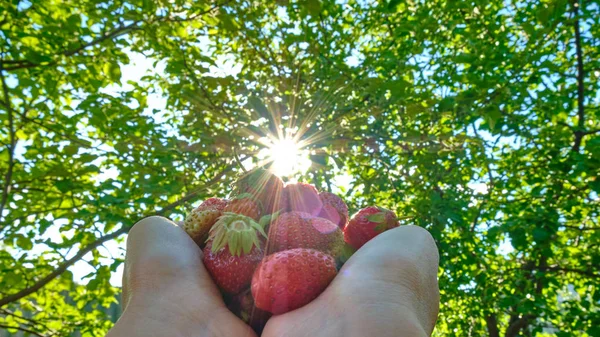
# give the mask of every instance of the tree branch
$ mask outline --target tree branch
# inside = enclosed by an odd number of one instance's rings
[[[569,273],[573,273],[586,276],[593,278],[600,278],[600,272],[595,273],[591,270],[583,270],[571,268],[567,268],[558,266],[550,266],[545,269],[545,270],[550,271],[560,271]]]
[[[582,231],[591,231],[600,230],[600,227],[580,227],[568,225],[561,225],[561,227]]]
[[[527,315],[522,317],[515,320],[507,329],[505,335],[505,337],[513,337],[517,336],[518,333],[529,324],[529,322],[532,317],[532,315]]]
[[[16,301],[37,291],[66,271],[72,265],[81,259],[88,253],[104,243],[116,238],[130,230],[132,226],[124,226],[112,233],[103,236],[79,250],[77,254],[57,267],[53,272],[40,279],[34,285],[0,299],[0,307]],[[175,202],[167,205],[160,210],[151,215],[163,215],[184,203],[197,197],[201,191],[219,181],[221,177],[233,169],[234,164],[229,165],[206,183]]]
[[[136,30],[141,28],[140,24],[143,20],[139,20],[127,25],[119,27],[107,34],[104,34],[96,39],[72,49],[64,51],[58,54],[68,57],[68,56],[72,56],[81,52],[89,47],[99,44],[107,40],[115,38],[125,34],[133,30]],[[213,5],[212,7],[205,11],[194,14],[188,18],[166,17],[161,17],[151,21],[155,22],[159,22],[163,21],[168,22],[182,22],[191,21],[203,15],[210,13],[221,6],[225,5],[232,0],[227,0],[222,3]],[[6,67],[0,66],[0,70],[4,70],[8,71],[29,68],[33,68],[41,65],[41,63],[36,63],[26,60],[7,60],[4,64],[12,64],[12,66]],[[49,66],[58,64],[58,60],[55,60],[43,65]]]
[[[574,133],[575,137],[574,143],[572,149],[575,152],[579,152],[582,140],[585,134],[585,119],[584,98],[585,100],[584,84],[585,72],[583,62],[583,56],[581,42],[580,26],[578,17],[579,11],[579,4],[578,0],[574,0],[572,4],[573,6],[574,19],[575,41],[577,60],[577,110],[578,120],[577,129]]]
[[[61,55],[68,57],[79,53],[87,48],[105,41],[125,34],[132,30],[138,29],[139,28],[138,24],[142,21],[136,21],[128,25],[120,27],[107,34],[105,34],[96,39],[72,49],[62,52]],[[0,68],[7,71],[29,68],[33,68],[42,64],[38,63],[34,63],[27,60],[16,60],[12,62],[17,65],[4,68],[5,67]],[[59,60],[55,60],[44,65],[50,66],[57,64]]]
[[[485,320],[486,320],[487,330],[488,328],[489,337],[499,337],[500,335],[498,327],[497,319],[495,314],[490,314],[492,315],[487,316]]]
[[[69,267],[81,259],[88,253],[105,242],[112,240],[129,231],[130,226],[125,226],[112,233],[101,237],[90,244],[84,247],[74,256],[60,265],[51,273],[36,282],[35,284],[16,293],[12,294],[0,299],[0,307],[18,300],[35,292],[66,271],[68,267]]]
[[[11,316],[15,318],[24,322],[23,324],[28,326],[30,327],[34,327],[38,326],[46,330],[48,330],[53,331],[47,327],[48,326],[44,324],[39,321],[19,315],[18,315],[11,311],[6,309],[0,309],[0,313],[1,313],[7,316]]]
[[[32,334],[41,337],[45,337],[45,335],[40,334],[40,333],[30,329],[23,327],[17,326],[13,326],[2,324],[0,324],[0,327],[8,329],[14,329],[22,331],[26,333]]]
[[[597,130],[593,130],[585,131],[582,133],[585,135],[589,135],[593,134],[600,133],[600,129],[595,129]]]
[[[10,142],[8,150],[9,158],[7,171],[4,178],[4,185],[2,191],[2,196],[0,200],[0,224],[2,220],[4,208],[8,199],[12,182],[12,177],[14,166],[14,154],[16,146],[16,138],[15,136],[16,132],[14,126],[14,114],[10,100],[9,93],[9,89],[6,82],[6,79],[2,71],[3,61],[0,59],[0,79],[1,79],[5,106],[7,111],[10,136]]]

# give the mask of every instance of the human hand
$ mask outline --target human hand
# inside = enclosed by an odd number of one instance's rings
[[[167,336],[216,336],[233,337],[237,336],[256,337],[251,328],[239,319],[227,309],[218,290],[202,263],[201,251],[191,238],[173,222],[161,217],[149,217],[138,222],[131,230],[127,239],[127,253],[123,278],[123,301],[124,313],[106,337]]]
[[[349,259],[329,286],[319,297],[307,305],[294,311],[270,318],[263,332],[264,337],[319,337],[388,336],[417,337],[429,336],[433,331],[439,308],[439,292],[437,280],[438,262],[439,257],[434,240],[426,230],[416,226],[401,226],[379,235],[367,243]]]
[[[381,234],[361,248],[345,265],[325,292],[311,303],[295,311],[271,318],[262,334],[267,337],[284,336],[298,337],[305,336],[425,336],[431,333],[437,316],[439,293],[437,285],[437,251],[432,238],[424,229],[412,226],[403,226]],[[160,217],[151,217],[141,221],[132,228],[127,243],[127,254],[123,284],[123,297],[124,313],[113,329],[109,332],[108,337],[132,336],[255,336],[254,332],[226,308],[216,287],[202,264],[201,252],[187,234],[170,221]]]

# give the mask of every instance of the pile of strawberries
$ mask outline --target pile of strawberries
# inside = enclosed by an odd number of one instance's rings
[[[217,198],[207,199],[187,216],[183,227],[190,236],[203,250],[203,263],[221,291],[229,309],[252,326],[255,330],[260,331],[270,316],[282,314],[306,305],[320,295],[335,277],[338,269],[351,253],[381,232],[399,225],[397,217],[392,211],[373,206],[362,209],[349,220],[347,205],[341,198],[329,192],[318,192],[314,186],[303,183],[284,184],[280,178],[263,169],[256,169],[244,175],[235,183],[229,200]]]

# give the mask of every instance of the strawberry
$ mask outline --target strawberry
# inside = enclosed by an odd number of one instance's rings
[[[346,226],[344,230],[344,240],[355,249],[359,249],[361,247],[367,242],[382,232],[400,225],[394,212],[380,207],[370,206],[360,210],[357,214],[355,214]]]
[[[203,246],[208,235],[210,229],[216,222],[218,218],[222,215],[221,211],[214,209],[209,209],[201,210],[200,208],[196,208],[185,219],[183,224],[183,228],[188,234],[199,246]]]
[[[337,224],[342,230],[346,225],[349,217],[348,214],[348,207],[340,197],[332,193],[323,191],[319,195],[319,196],[324,206],[318,216],[324,218],[328,219]]]
[[[312,185],[304,183],[287,184],[284,189],[287,192],[289,200],[290,210],[308,213],[316,217],[321,211],[323,204],[315,187]]]
[[[261,214],[260,207],[250,194],[242,194],[233,199],[228,202],[224,209],[224,212],[228,212],[245,215],[255,220],[258,220]]]
[[[223,211],[228,202],[226,199],[216,198],[215,197],[207,199],[199,205],[199,206],[195,209],[200,211],[207,210],[212,210]]]
[[[289,212],[280,215],[271,225],[269,229],[269,237],[268,252],[271,253],[296,248],[312,248],[329,254],[335,257],[339,254],[344,244],[343,233],[337,225],[326,219],[318,217],[314,217],[307,213],[299,212]]]
[[[233,294],[239,293],[245,287],[249,285],[253,273],[263,256],[263,244],[258,234],[266,236],[261,226],[248,216],[225,212],[214,225],[210,231],[207,245],[204,249],[203,263],[220,289],[226,293]]]
[[[250,287],[240,293],[232,296],[226,296],[225,301],[228,308],[238,317],[252,327],[255,332],[260,335],[266,324],[267,320],[271,317],[271,313],[262,310],[256,307],[251,292]]]
[[[261,204],[265,214],[269,214],[288,209],[286,199],[283,195],[284,186],[281,179],[269,171],[261,168],[257,168],[245,174],[234,183],[234,190],[233,195],[239,195],[247,193],[251,195]]]
[[[310,302],[322,293],[337,274],[334,258],[325,253],[312,249],[298,248],[275,253],[266,257],[257,268],[252,278],[251,289],[255,304],[259,308],[277,315],[299,308]]]

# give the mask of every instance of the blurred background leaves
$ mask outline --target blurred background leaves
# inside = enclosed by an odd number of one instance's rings
[[[386,207],[434,234],[440,250],[441,313],[434,335],[501,336],[599,336],[600,229],[599,219],[600,165],[600,11],[598,1],[418,1],[187,1],[6,0],[0,3],[0,72],[2,80],[0,146],[0,330],[43,336],[104,335],[118,314],[118,277],[123,258],[122,243],[130,227],[142,217],[158,213],[180,221],[192,204],[213,195],[224,196],[243,165],[257,165],[263,137],[288,132],[301,139],[313,162],[308,169],[285,179],[305,180],[345,197],[352,212],[371,203]]]

